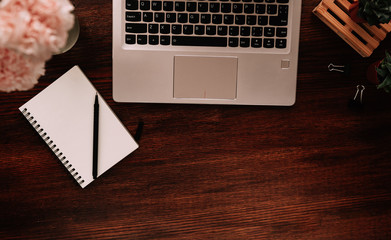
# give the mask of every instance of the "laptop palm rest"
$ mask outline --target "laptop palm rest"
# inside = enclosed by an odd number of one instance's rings
[[[220,57],[198,56],[174,56],[174,98],[186,98],[221,99],[236,99],[237,91],[237,79],[238,57]]]

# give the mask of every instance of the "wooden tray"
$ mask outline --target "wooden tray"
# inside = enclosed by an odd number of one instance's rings
[[[357,23],[352,20],[347,13],[351,3],[347,0],[323,0],[312,12],[317,16],[344,40],[363,57],[369,57],[372,53],[391,30],[391,23],[385,24],[381,24],[378,26],[371,26],[366,23]]]

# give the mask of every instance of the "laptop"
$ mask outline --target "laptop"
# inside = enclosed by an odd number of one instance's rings
[[[296,97],[296,90],[301,9],[301,0],[154,0],[113,0],[113,99],[118,102],[151,103],[221,104],[289,106],[294,104]]]

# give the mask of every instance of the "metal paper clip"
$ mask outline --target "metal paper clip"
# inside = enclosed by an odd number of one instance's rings
[[[332,63],[331,62],[328,66],[328,69],[330,72],[333,71],[344,73],[345,75],[349,75],[350,73],[350,65],[335,65]]]
[[[362,104],[363,92],[365,89],[366,88],[362,85],[357,85],[356,89],[357,88],[355,95],[353,99],[354,101],[358,101],[357,98],[359,94],[360,96],[359,102]]]
[[[353,98],[349,102],[349,106],[352,108],[362,108],[363,106],[363,93],[365,89],[366,88],[362,85],[357,85],[356,89],[357,89],[355,94]]]

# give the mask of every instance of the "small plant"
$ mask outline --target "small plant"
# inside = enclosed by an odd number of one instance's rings
[[[353,1],[349,8],[349,14],[353,21],[358,23],[362,23],[366,22],[370,25],[376,25],[384,23],[386,24],[390,22],[391,18],[391,0],[353,0]]]
[[[379,65],[376,69],[378,79],[380,84],[377,85],[377,88],[380,89],[384,89],[384,91],[388,93],[391,92],[391,55],[386,51],[385,55],[386,55],[384,59],[381,61]]]
[[[359,0],[359,8],[357,14],[357,16],[365,20],[370,25],[376,25],[384,23],[389,23],[391,19],[391,1],[389,0]]]

